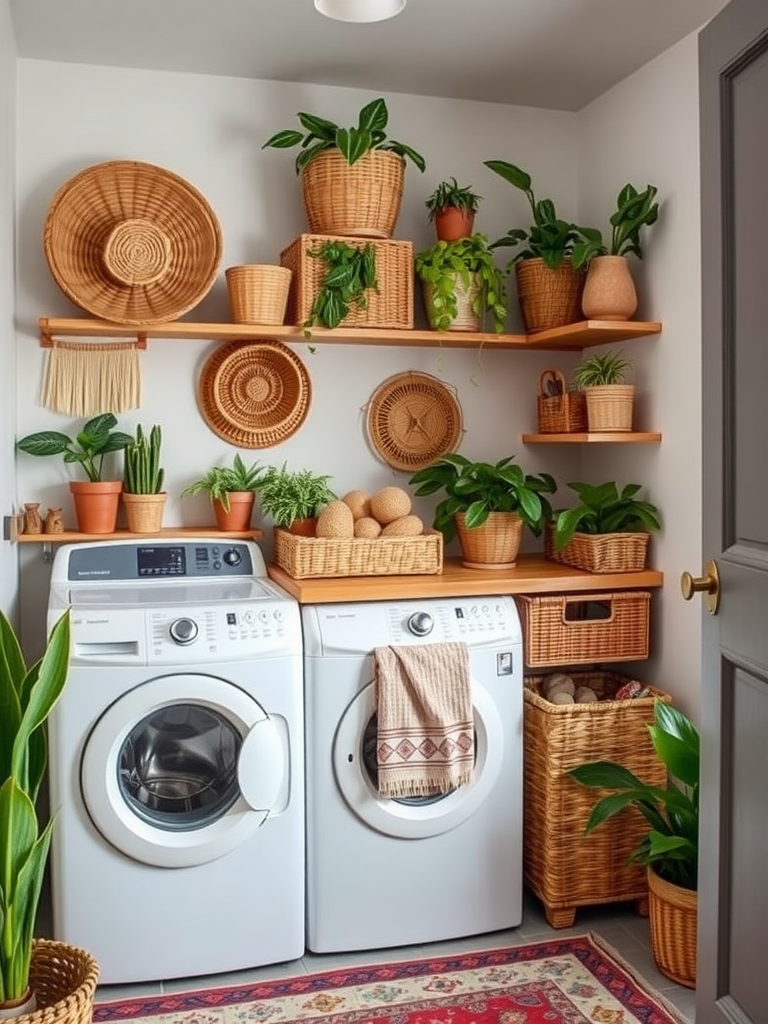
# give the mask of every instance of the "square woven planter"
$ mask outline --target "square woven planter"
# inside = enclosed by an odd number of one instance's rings
[[[293,272],[286,313],[286,323],[302,325],[308,318],[327,271],[325,261],[309,255],[309,250],[316,250],[325,241],[341,241],[355,248],[361,248],[369,244],[374,248],[376,275],[379,290],[367,289],[365,308],[351,307],[349,314],[341,323],[341,327],[359,327],[413,329],[413,244],[409,241],[401,241],[302,234],[281,252],[280,264]]]
[[[274,562],[293,578],[320,578],[377,575],[434,574],[443,572],[443,535],[437,531],[430,530],[421,535],[413,537],[380,537],[375,539],[355,538],[322,538],[299,536],[277,527],[274,531]]]
[[[646,725],[653,723],[654,699],[670,702],[669,694],[648,686],[649,696],[622,700],[611,699],[628,678],[611,672],[571,672],[575,686],[588,685],[600,699],[595,703],[555,705],[540,696],[544,676],[527,676],[524,691],[524,878],[543,904],[548,922],[555,928],[571,927],[579,906],[637,900],[640,913],[647,914],[648,889],[645,866],[627,864],[629,856],[649,827],[637,810],[630,807],[586,836],[583,829],[600,794],[583,786],[565,773],[584,762],[607,760],[619,762],[650,785],[665,786],[666,770],[653,749]]]
[[[650,536],[647,532],[631,533],[615,533],[595,535],[576,532],[568,543],[558,551],[554,543],[554,526],[549,522],[545,527],[544,544],[545,557],[550,560],[589,572],[598,573],[631,572],[642,571],[646,566],[648,544]]]

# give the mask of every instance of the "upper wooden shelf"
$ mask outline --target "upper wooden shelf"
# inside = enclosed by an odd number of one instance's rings
[[[660,432],[633,432],[618,431],[612,432],[537,433],[523,433],[522,438],[523,443],[536,444],[552,444],[569,443],[573,444],[596,443],[659,443],[662,436]]]
[[[306,341],[310,343],[363,344],[424,347],[478,348],[564,350],[575,350],[621,340],[628,340],[661,333],[662,323],[655,321],[585,321],[531,335],[515,335],[475,332],[365,328],[311,329],[311,338],[306,339],[302,328],[294,325],[247,325],[228,323],[199,323],[179,321],[143,327],[129,326],[89,318],[39,318],[40,343],[45,347],[50,347],[55,337],[135,338],[141,347],[145,347],[148,339],[205,340],[229,341],[234,340],[257,340]]]
[[[4,519],[4,532],[6,540],[22,543],[77,543],[85,541],[134,540],[145,540],[159,537],[163,539],[180,538],[194,539],[198,538],[215,539],[219,538],[224,542],[237,539],[252,539],[257,540],[263,537],[263,531],[259,529],[250,529],[246,531],[220,531],[216,526],[194,527],[164,527],[157,533],[148,534],[131,532],[122,528],[108,534],[92,534],[69,530],[58,533],[25,534],[17,531],[16,517],[7,515]]]

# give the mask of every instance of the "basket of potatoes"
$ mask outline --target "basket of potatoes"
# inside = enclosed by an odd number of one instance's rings
[[[341,498],[330,502],[319,514],[314,538],[298,536],[280,528],[275,529],[275,562],[293,578],[413,574],[435,574],[443,571],[443,538],[440,532],[425,528],[423,521],[413,513],[411,497],[404,489],[394,486],[385,486],[371,495],[359,489],[350,491]]]

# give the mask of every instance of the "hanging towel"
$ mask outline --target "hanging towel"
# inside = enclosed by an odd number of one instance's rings
[[[140,373],[137,344],[133,342],[94,343],[61,341],[54,339],[49,353],[40,404],[51,410],[78,417],[97,415],[106,410],[117,414],[140,405]]]
[[[377,758],[379,795],[388,798],[413,797],[445,793],[472,781],[474,764],[474,725],[470,684],[468,648],[464,643],[432,644],[374,648],[377,718]]]

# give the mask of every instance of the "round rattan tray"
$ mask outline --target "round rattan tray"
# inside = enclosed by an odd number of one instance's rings
[[[252,449],[272,447],[284,441],[300,428],[309,410],[311,391],[309,376],[303,363],[293,351],[278,341],[250,343],[237,341],[219,346],[205,364],[198,381],[198,405],[205,420],[213,432],[235,447]]]
[[[176,319],[199,303],[215,282],[222,254],[222,239],[219,221],[204,196],[182,177],[155,165],[134,161],[108,161],[80,171],[57,191],[49,207],[44,228],[44,251],[51,273],[62,291],[78,306],[97,317],[122,324],[147,325]]]
[[[370,399],[367,412],[367,429],[370,442],[374,450],[383,461],[395,469],[414,472],[429,465],[458,446],[463,430],[461,409],[455,393],[448,385],[427,373],[409,371],[391,376],[379,386]]]

